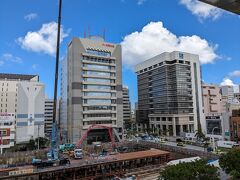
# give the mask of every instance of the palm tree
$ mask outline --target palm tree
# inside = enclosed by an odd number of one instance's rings
[[[195,132],[195,136],[197,139],[198,140],[204,140],[206,138],[202,131],[200,130],[201,131],[197,130]]]

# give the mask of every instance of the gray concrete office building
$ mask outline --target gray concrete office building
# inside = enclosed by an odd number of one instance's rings
[[[206,127],[203,115],[202,104],[202,98],[201,81],[199,57],[197,55],[175,51],[170,53],[166,52],[156,56],[137,65],[135,69],[137,74],[138,88],[138,109],[136,113],[137,123],[149,124],[150,128],[156,129],[167,135],[178,136],[183,132],[195,132],[198,128],[198,124],[201,124],[204,133],[205,131]]]
[[[82,38],[73,38],[71,42],[68,45],[68,51],[67,58],[62,62],[61,77],[62,75],[61,86],[60,120],[62,127],[62,131],[67,135],[66,139],[68,142],[77,143],[89,127],[94,124],[102,125],[114,128],[118,132],[118,136],[122,134],[123,120],[123,110],[122,87],[122,68],[121,45],[106,42],[100,37],[96,37]],[[107,141],[108,137],[107,129],[96,127],[88,133],[88,141]]]

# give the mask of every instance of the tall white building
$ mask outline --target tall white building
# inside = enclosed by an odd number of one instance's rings
[[[206,127],[202,107],[202,95],[201,80],[199,59],[198,55],[175,51],[170,53],[166,52],[156,56],[137,65],[135,68],[137,74],[138,84],[138,109],[136,112],[137,123],[149,124],[151,128],[160,130],[168,135],[177,136],[184,132],[194,132],[197,130],[200,123],[204,134],[206,131]]]
[[[9,74],[0,74],[1,105],[0,112],[8,114],[14,114],[14,121],[16,134],[15,135],[15,140],[16,144],[28,142],[30,139],[34,139],[38,137],[44,137],[44,99],[45,93],[44,89],[45,89],[43,84],[39,82],[39,77],[35,75],[10,74]]]
[[[68,53],[66,61],[61,62],[64,67],[62,67],[61,72],[62,77],[61,88],[61,101],[60,105],[61,109],[61,126],[63,134],[66,132],[68,142],[78,142],[86,130],[92,125],[96,124],[111,127],[121,136],[123,124],[123,110],[122,87],[122,68],[121,45],[105,42],[103,38],[99,37],[90,37],[88,38],[73,38],[68,47]],[[88,141],[106,141],[108,137],[107,129],[96,127],[88,133]]]

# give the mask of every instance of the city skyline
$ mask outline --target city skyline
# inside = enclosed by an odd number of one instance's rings
[[[239,55],[237,55],[239,38],[238,33],[239,17],[218,9],[190,0],[176,0],[169,2],[160,2],[156,0],[135,0],[129,1],[125,0],[107,1],[104,3],[95,0],[83,1],[78,1],[74,0],[70,3],[63,0],[62,31],[62,40],[60,54],[62,58],[66,56],[67,45],[72,37],[84,37],[84,33],[90,31],[90,35],[103,34],[105,28],[106,41],[112,43],[120,43],[123,47],[123,84],[129,86],[131,103],[133,106],[137,100],[137,85],[136,76],[132,68],[136,64],[165,51],[169,52],[173,50],[177,50],[200,54],[200,60],[202,63],[202,75],[204,82],[219,84],[223,82],[227,84],[240,84],[238,78],[240,74],[238,63]],[[0,10],[0,20],[1,26],[6,28],[1,29],[0,68],[2,73],[13,73],[36,74],[40,75],[40,81],[46,84],[46,92],[51,99],[53,95],[54,66],[55,62],[54,54],[55,52],[55,46],[57,11],[57,0],[51,2],[45,1],[36,1],[33,5],[32,1],[20,2],[13,1],[3,1]],[[103,7],[108,9],[107,12],[94,11]],[[92,16],[83,16],[88,11],[92,11]],[[12,3],[16,4],[12,10]],[[168,10],[174,10],[172,14]],[[9,12],[13,13],[8,17]]]

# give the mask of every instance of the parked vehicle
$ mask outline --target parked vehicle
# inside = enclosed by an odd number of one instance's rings
[[[82,159],[83,157],[83,153],[82,149],[75,149],[74,152],[74,158],[77,159]]]
[[[184,147],[185,146],[183,142],[178,142],[177,145],[178,146]]]
[[[234,147],[239,147],[239,144],[235,143],[237,142],[231,141],[217,141],[217,147],[224,148],[229,148],[230,149]]]

